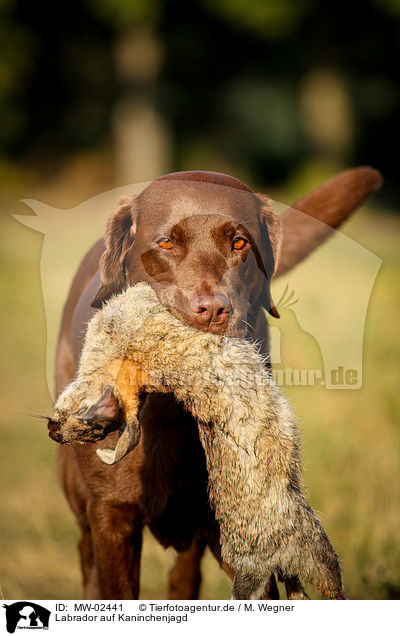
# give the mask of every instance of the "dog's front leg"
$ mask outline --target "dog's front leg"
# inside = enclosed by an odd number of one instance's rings
[[[194,600],[198,599],[201,580],[200,562],[206,546],[206,542],[204,539],[194,540],[189,549],[178,553],[176,562],[170,572],[168,598],[175,600]]]
[[[140,564],[142,541],[142,520],[133,506],[125,504],[118,505],[96,499],[90,502],[88,508],[88,519],[90,524],[93,544],[94,559],[97,572],[97,576],[100,595],[102,599],[139,599],[139,586]]]

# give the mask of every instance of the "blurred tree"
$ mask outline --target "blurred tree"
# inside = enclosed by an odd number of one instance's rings
[[[0,143],[2,148],[12,148],[14,140],[19,136],[26,134],[28,126],[26,112],[19,100],[24,90],[24,84],[30,71],[32,51],[35,47],[35,37],[32,31],[15,22],[13,14],[13,0],[4,0],[0,5],[0,40],[1,44],[0,67]]]
[[[24,0],[2,0],[1,30],[7,35],[0,40],[2,52],[0,59],[6,60],[6,73],[12,78],[3,94],[0,109],[3,136],[2,151],[10,157],[21,159],[31,166],[37,166],[44,170],[53,170],[66,154],[80,148],[97,147],[107,142],[109,127],[109,113],[115,87],[110,49],[112,38],[112,28],[93,19],[79,0],[56,3],[45,2],[40,5]],[[13,121],[17,117],[24,125],[8,127],[7,122]],[[4,49],[9,41],[9,56],[4,57]]]
[[[114,177],[118,183],[140,182],[156,178],[170,169],[170,138],[168,126],[162,114],[155,106],[154,93],[159,73],[162,54],[161,41],[149,26],[131,26],[127,25],[118,37],[114,50],[115,67],[121,90],[113,108],[112,119],[114,158]]]
[[[81,149],[114,148],[124,167],[117,169],[125,181],[132,161],[132,181],[142,168],[140,179],[164,169],[203,168],[229,170],[261,186],[282,183],[308,162],[332,162],[342,165],[370,163],[381,169],[387,183],[382,195],[391,201],[399,192],[396,151],[400,141],[399,125],[400,91],[398,79],[400,4],[397,0],[325,0],[324,4],[314,0],[196,0],[94,0],[32,3],[27,0],[2,0],[0,7],[0,114],[1,118],[0,137],[3,157],[53,171],[64,157]],[[122,151],[121,140],[134,137],[136,151],[130,155],[131,143]],[[147,165],[140,160],[147,138],[151,158]],[[157,155],[165,157],[157,164]]]

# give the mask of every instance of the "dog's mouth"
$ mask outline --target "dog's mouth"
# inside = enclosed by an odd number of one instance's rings
[[[229,312],[221,310],[219,315],[217,311],[215,316],[211,317],[204,311],[199,310],[195,316],[190,309],[189,303],[183,302],[178,303],[174,298],[172,303],[169,298],[160,297],[159,300],[168,310],[171,314],[181,322],[190,327],[200,331],[204,331],[213,334],[239,338],[246,337],[248,333],[247,322],[231,305]]]
[[[210,322],[206,320],[194,320],[186,310],[179,309],[175,306],[167,306],[167,309],[179,320],[190,327],[202,331],[217,335],[222,335],[231,337],[241,338],[247,336],[247,327],[245,321],[242,319],[235,319],[234,315],[229,316],[229,318],[225,320]]]
[[[222,324],[213,324],[206,326],[204,330],[210,333],[220,335],[226,334],[228,328],[229,327]],[[201,330],[202,329],[201,325],[196,327]]]

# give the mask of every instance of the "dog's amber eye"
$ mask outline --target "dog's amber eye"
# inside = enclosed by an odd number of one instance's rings
[[[238,251],[241,250],[247,245],[248,241],[242,237],[238,237],[234,239],[232,245],[233,249]]]
[[[158,241],[158,245],[162,248],[168,250],[172,249],[173,248],[173,244],[171,240],[167,238],[163,238]]]

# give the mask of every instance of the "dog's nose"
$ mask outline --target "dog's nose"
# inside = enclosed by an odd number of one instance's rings
[[[190,309],[196,326],[217,333],[221,332],[226,325],[232,309],[228,298],[222,294],[206,295],[195,295],[190,302]]]

